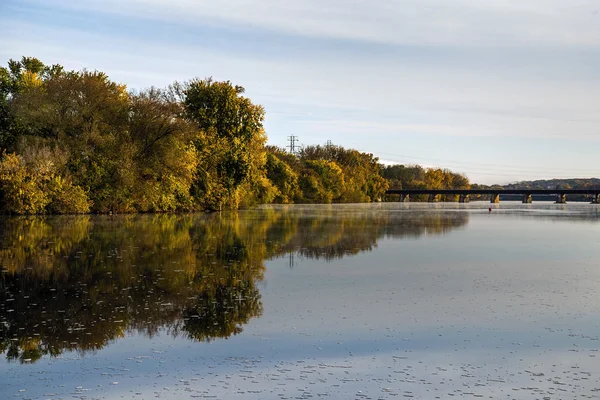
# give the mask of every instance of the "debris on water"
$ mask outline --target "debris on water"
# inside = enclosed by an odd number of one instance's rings
[[[0,330],[5,329],[6,349],[16,348],[13,365],[7,358],[7,377],[0,386],[0,399],[27,390],[27,397],[40,398],[43,391],[57,391],[45,397],[67,397],[75,385],[58,385],[67,373],[79,382],[74,394],[82,398],[93,388],[95,398],[125,396],[144,398],[297,398],[495,398],[516,397],[526,399],[567,398],[569,393],[591,398],[600,392],[599,373],[595,360],[600,332],[594,318],[600,311],[597,292],[597,223],[557,220],[553,225],[562,235],[524,214],[503,221],[505,210],[492,220],[476,212],[457,230],[444,224],[444,218],[454,218],[457,210],[412,212],[409,219],[399,218],[397,208],[392,214],[377,210],[378,218],[391,218],[382,224],[371,218],[361,219],[359,212],[342,225],[334,216],[313,226],[287,217],[277,221],[279,230],[291,225],[289,245],[276,236],[278,230],[251,224],[252,241],[244,237],[244,212],[230,228],[223,216],[210,232],[201,231],[202,223],[170,231],[161,223],[149,225],[160,227],[160,234],[130,231],[124,245],[116,242],[114,231],[98,236],[102,239],[95,244],[93,235],[83,234],[65,262],[58,253],[58,267],[44,270],[54,287],[44,286],[44,277],[32,281],[43,291],[18,285],[0,303]],[[292,270],[279,268],[277,254],[285,254],[285,245],[303,257]],[[237,249],[224,243],[201,247],[203,234],[211,239],[223,228]],[[258,267],[260,279],[252,283],[238,271]],[[29,279],[47,254],[28,264],[23,276]],[[426,213],[437,215],[432,224],[420,227]],[[272,259],[264,245],[269,242],[278,243]],[[95,269],[91,265],[101,252],[104,263]],[[155,242],[155,237],[175,239],[172,243]],[[327,229],[339,233],[340,241],[327,235]],[[243,311],[256,304],[256,317]],[[70,244],[62,238],[54,251]],[[239,261],[243,251],[253,256]],[[87,241],[96,245],[83,249]],[[251,294],[245,288],[259,288]]]

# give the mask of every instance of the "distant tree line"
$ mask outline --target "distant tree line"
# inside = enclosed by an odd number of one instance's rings
[[[202,211],[233,209],[266,203],[317,203],[382,201],[388,187],[403,186],[461,187],[469,184],[466,177],[446,170],[423,169],[417,166],[382,167],[374,155],[336,146],[308,146],[295,155],[267,145],[263,124],[265,109],[244,96],[244,87],[209,79],[195,79],[185,82],[176,82],[168,87],[132,91],[98,71],[67,71],[60,65],[46,65],[36,58],[24,57],[19,61],[10,60],[7,67],[0,68],[0,212],[13,214]]]
[[[471,185],[468,178],[463,174],[455,173],[447,169],[433,168],[424,168],[418,165],[389,165],[382,168],[382,176],[389,182],[390,188],[397,189],[469,189]],[[416,196],[411,196],[411,201],[426,200],[427,195],[418,195]],[[397,200],[398,195],[389,195],[388,200]],[[443,200],[454,200],[454,196],[443,196]]]
[[[551,179],[547,180],[521,181],[505,185],[502,187],[506,189],[529,188],[534,189],[600,189],[600,178],[571,178],[569,179]]]
[[[381,175],[381,168],[376,157],[370,154],[333,145],[321,146],[306,146],[296,155],[288,153],[278,147],[267,147],[267,159],[266,166],[267,176],[275,188],[275,196],[274,201],[278,203],[352,203],[376,201],[383,198],[388,187],[388,183]]]
[[[475,184],[471,185],[471,189],[496,189],[501,193],[502,190],[520,189],[532,189],[536,190],[541,189],[550,189],[554,190],[559,189],[600,189],[600,178],[571,178],[569,179],[552,179],[546,180],[520,181],[503,185],[479,185]],[[569,199],[572,201],[588,201],[589,196],[583,195],[569,195]],[[478,200],[489,200],[490,196],[488,195],[477,195],[472,198]],[[548,195],[539,195],[536,197],[543,197]],[[513,196],[517,199],[518,199],[518,196]]]

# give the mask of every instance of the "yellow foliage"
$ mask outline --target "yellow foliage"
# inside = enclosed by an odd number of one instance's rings
[[[40,79],[39,74],[36,73],[31,71],[23,71],[21,74],[21,84],[26,88],[33,88],[40,87],[43,83],[42,79]]]
[[[82,188],[72,185],[70,181],[55,174],[53,162],[39,158],[36,163],[27,164],[23,158],[13,153],[3,155],[0,164],[0,208],[2,212],[12,214],[39,214],[47,212],[58,213],[85,213],[90,211],[90,205],[86,195]]]
[[[10,154],[5,154],[0,163],[0,196],[2,209],[5,213],[16,214],[36,214],[43,213],[50,200],[47,193],[44,190],[44,182],[50,177],[46,175],[33,175],[27,168],[22,160],[18,155],[12,153]]]

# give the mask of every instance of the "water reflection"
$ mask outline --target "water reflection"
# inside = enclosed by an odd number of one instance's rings
[[[277,208],[226,215],[164,215],[31,218],[10,218],[0,221],[1,242],[0,257],[0,351],[10,360],[34,362],[44,356],[59,356],[63,351],[93,352],[133,331],[151,337],[161,330],[196,341],[209,341],[238,334],[249,320],[262,314],[263,308],[257,283],[263,280],[266,259],[293,253],[306,257],[329,260],[372,250],[380,237],[417,237],[427,234],[442,234],[468,223],[468,213],[429,213],[425,214],[377,212],[322,212],[316,215],[308,208]]]

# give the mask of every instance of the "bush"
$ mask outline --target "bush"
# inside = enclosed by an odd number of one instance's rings
[[[16,214],[36,214],[43,213],[46,207],[50,201],[49,197],[45,191],[43,181],[48,177],[42,176],[32,175],[21,158],[12,152],[11,154],[5,154],[0,162],[0,196],[1,202],[0,206],[3,213]]]
[[[57,176],[52,178],[48,184],[48,190],[50,194],[51,200],[46,209],[47,212],[61,214],[75,214],[88,213],[90,210],[90,202],[85,192],[81,187],[72,185],[72,184],[59,176]]]
[[[268,153],[266,164],[267,177],[277,189],[274,201],[277,203],[284,203],[282,204],[292,203],[294,199],[300,196],[300,189],[298,183],[298,176],[294,170],[284,161],[274,154]]]
[[[69,180],[55,174],[52,163],[39,163],[35,165],[27,164],[23,157],[12,153],[5,154],[0,162],[0,212],[11,214],[41,214],[46,212],[63,214],[70,213],[86,213],[90,211],[90,203],[85,192],[81,187],[73,185]]]

